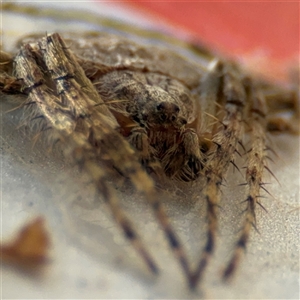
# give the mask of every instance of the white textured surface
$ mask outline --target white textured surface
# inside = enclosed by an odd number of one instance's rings
[[[128,210],[144,239],[161,268],[161,273],[157,278],[150,275],[132,249],[124,240],[101,201],[94,203],[86,195],[84,186],[75,170],[68,171],[69,166],[65,165],[59,153],[48,153],[46,147],[40,143],[32,148],[32,136],[28,136],[23,130],[16,130],[21,115],[17,112],[4,114],[12,105],[1,99],[1,190],[2,194],[1,207],[2,238],[7,237],[27,220],[40,214],[45,216],[52,239],[51,262],[45,276],[38,280],[28,277],[9,268],[1,268],[2,299],[33,298],[50,298],[54,299],[77,298],[197,298],[202,297],[216,299],[299,299],[299,138],[286,136],[276,137],[273,142],[280,159],[271,167],[280,182],[280,186],[268,175],[266,181],[271,182],[268,189],[275,199],[269,197],[263,200],[268,213],[258,209],[257,218],[260,234],[253,231],[246,255],[234,281],[229,284],[223,284],[220,280],[220,271],[230,256],[230,251],[236,237],[242,208],[241,202],[244,198],[243,189],[235,186],[244,180],[237,174],[233,175],[230,169],[229,187],[225,188],[220,215],[220,226],[217,252],[206,274],[201,291],[190,294],[177,262],[173,259],[162,234],[153,218],[150,210],[142,199],[129,191],[121,194],[123,204]],[[199,250],[204,245],[205,229],[205,210],[198,186],[192,188],[188,201],[179,189],[172,188],[179,196],[171,198],[162,193],[162,197],[168,199],[167,208],[173,223],[191,256],[197,259]],[[20,36],[24,32],[48,32],[61,29],[67,30],[67,25],[49,20],[44,21],[28,17],[16,19],[17,15],[4,15],[2,21],[5,43]],[[114,11],[106,4],[99,9],[102,13]],[[82,196],[81,200],[77,197],[72,197],[75,193]],[[84,24],[78,23],[76,28],[83,28]],[[73,8],[83,3],[71,4]],[[63,3],[54,3],[60,7]],[[64,3],[64,8],[70,3]]]

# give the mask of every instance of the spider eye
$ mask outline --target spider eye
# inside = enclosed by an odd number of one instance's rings
[[[120,91],[120,95],[123,96],[128,96],[129,92],[128,88],[126,87],[122,87],[122,89]]]
[[[167,118],[168,117],[164,114],[160,114],[159,117],[161,121],[165,121]]]
[[[187,124],[187,120],[186,119],[182,119],[181,121],[182,125],[186,125]]]
[[[165,109],[166,108],[166,104],[163,102],[162,102],[156,106],[157,110],[160,111]]]

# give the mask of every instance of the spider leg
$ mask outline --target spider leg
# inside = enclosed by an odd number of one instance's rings
[[[172,147],[166,152],[162,158],[162,166],[169,177],[188,182],[194,180],[199,176],[203,163],[204,158],[200,151],[199,142],[196,132],[193,130],[188,128],[183,131],[181,135],[181,141],[173,147]]]
[[[154,183],[141,166],[132,147],[116,130],[116,123],[110,112],[105,105],[95,105],[103,102],[92,84],[85,75],[73,54],[69,51],[61,38],[58,34],[52,34],[41,40],[39,46],[45,63],[52,79],[55,83],[60,99],[47,99],[50,95],[43,83],[41,72],[38,68],[32,55],[32,50],[29,45],[25,46],[17,58],[25,60],[25,64],[35,68],[33,70],[25,69],[21,61],[18,65],[19,77],[25,79],[25,84],[29,88],[31,101],[36,101],[40,112],[44,114],[52,128],[56,129],[57,133],[64,142],[66,154],[71,154],[94,182],[99,193],[103,195],[111,210],[114,217],[122,229],[125,235],[130,241],[152,271],[157,273],[157,267],[132,226],[130,221],[123,213],[118,203],[115,194],[107,181],[107,174],[109,170],[100,168],[97,163],[99,154],[95,155],[95,145],[100,145],[100,155],[104,161],[107,156],[113,162],[114,166],[129,177],[136,188],[144,193],[164,231],[172,250],[179,261],[188,280],[190,280],[191,274],[186,255],[181,244],[173,230],[163,207],[155,190]],[[29,78],[29,74],[35,74],[35,78]],[[56,64],[58,59],[60,63]]]
[[[160,163],[156,157],[155,152],[156,152],[154,148],[150,146],[149,141],[149,139],[145,129],[137,125],[131,129],[130,134],[128,138],[128,142],[133,146],[136,151],[138,155],[142,165],[145,167],[148,172],[148,173],[153,172],[157,175],[162,178],[164,175],[162,168]]]
[[[233,255],[223,273],[223,279],[228,279],[233,276],[239,262],[247,244],[252,227],[255,227],[256,220],[255,215],[256,204],[259,204],[258,200],[262,183],[262,178],[263,172],[266,166],[265,162],[266,160],[266,128],[267,124],[266,115],[266,102],[260,90],[250,81],[247,87],[247,91],[249,110],[249,124],[251,124],[251,134],[250,132],[252,148],[248,155],[248,163],[246,171],[246,179],[248,186],[248,195],[246,199],[247,205],[245,212],[245,218],[240,235],[236,243]]]
[[[268,157],[266,151],[270,149],[266,146],[267,137],[265,132],[270,131],[287,131],[291,133],[295,133],[299,132],[299,99],[295,90],[281,90],[277,87],[260,86],[259,83],[249,81],[247,86],[248,92],[249,116],[248,118],[251,125],[251,142],[252,146],[251,150],[248,154],[248,165],[246,171],[246,181],[249,189],[247,199],[246,197],[247,206],[245,212],[245,220],[238,240],[237,240],[233,254],[223,273],[223,280],[230,279],[234,274],[247,244],[252,227],[255,227],[255,213],[256,205],[261,205],[258,201],[263,182],[262,177],[264,169],[268,170],[272,176],[276,178],[266,165],[266,160]]]
[[[71,155],[80,166],[94,182],[99,193],[103,195],[115,219],[122,229],[124,233],[144,260],[151,271],[157,273],[158,269],[152,258],[142,243],[130,222],[123,212],[119,205],[118,200],[113,190],[107,182],[106,170],[100,167],[92,144],[88,142],[90,131],[97,131],[99,124],[107,126],[105,130],[115,132],[109,122],[103,118],[98,110],[94,112],[89,111],[92,106],[86,100],[90,98],[85,94],[85,87],[81,89],[78,84],[72,77],[72,65],[67,65],[68,62],[65,57],[62,57],[56,44],[59,40],[58,36],[54,35],[46,38],[39,43],[47,66],[55,83],[61,98],[57,98],[52,95],[47,87],[44,83],[43,74],[36,63],[34,53],[38,50],[33,48],[29,45],[25,45],[15,59],[16,65],[15,71],[18,78],[22,78],[25,86],[28,91],[30,100],[36,102],[37,110],[47,119],[47,125],[56,131],[55,138],[58,138],[64,142],[64,151],[66,155]],[[75,130],[79,119],[84,119],[85,127],[79,132]],[[62,58],[62,60],[57,69],[54,63],[53,59]],[[67,99],[70,109],[62,103],[61,99],[65,97]],[[59,52],[54,56],[49,48],[52,47]],[[95,125],[94,118],[99,117],[99,121]],[[45,50],[46,44],[51,46]],[[65,70],[65,64],[69,68]],[[74,107],[71,106],[73,100]]]
[[[233,158],[242,133],[242,122],[246,97],[244,87],[241,81],[241,76],[234,66],[219,63],[215,65],[216,76],[219,76],[219,83],[214,85],[215,93],[215,101],[223,105],[224,109],[224,115],[218,130],[213,136],[212,141],[214,145],[212,152],[208,159],[205,169],[205,174],[207,181],[204,193],[207,204],[207,217],[208,221],[207,236],[207,240],[201,255],[200,260],[193,275],[190,287],[194,288],[199,280],[200,281],[210,259],[215,249],[217,228],[218,224],[217,213],[221,196],[220,187],[229,165]],[[212,97],[212,92],[209,96]]]

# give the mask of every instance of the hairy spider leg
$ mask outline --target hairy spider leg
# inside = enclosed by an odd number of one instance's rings
[[[267,122],[266,117],[267,111],[266,102],[261,91],[257,87],[254,82],[247,78],[245,83],[247,95],[247,103],[249,115],[247,118],[247,122],[249,123],[251,132],[250,133],[251,150],[247,152],[248,158],[248,162],[246,170],[246,180],[248,187],[248,195],[245,201],[247,205],[245,212],[245,219],[241,229],[240,235],[235,245],[235,248],[232,256],[228,264],[223,273],[223,279],[228,279],[232,277],[241,259],[242,254],[246,248],[246,247],[252,227],[256,228],[256,220],[255,213],[256,205],[259,204],[258,199],[263,183],[262,179],[264,170],[266,167],[266,130]]]
[[[256,229],[256,223],[255,212],[257,204],[264,208],[258,200],[259,199],[261,190],[268,192],[264,187],[263,178],[263,173],[265,169],[278,181],[267,165],[268,151],[271,150],[267,143],[267,137],[266,132],[271,131],[282,132],[286,131],[290,133],[299,133],[299,124],[294,120],[299,120],[299,100],[294,89],[284,91],[279,88],[272,87],[265,83],[258,83],[246,77],[245,84],[247,95],[247,103],[249,115],[247,117],[247,121],[250,128],[251,149],[247,152],[248,158],[248,164],[246,170],[246,185],[248,185],[248,194],[245,201],[247,204],[245,211],[245,219],[241,229],[240,235],[235,245],[235,248],[232,256],[223,273],[223,280],[230,279],[234,275],[242,255],[246,248],[252,226]],[[283,112],[288,113],[288,117]]]
[[[221,196],[220,187],[229,165],[233,159],[243,131],[243,127],[242,123],[246,98],[244,87],[241,82],[241,78],[240,74],[232,64],[227,65],[220,62],[215,65],[215,76],[219,76],[219,83],[213,86],[216,102],[224,106],[224,116],[221,122],[221,125],[217,124],[216,133],[213,134],[212,140],[213,144],[205,168],[205,174],[207,181],[204,192],[207,205],[207,218],[208,222],[207,235],[207,240],[203,250],[198,264],[192,277],[191,288],[194,288],[200,280],[215,249],[218,222],[217,217],[217,211]]]
[[[99,110],[95,110],[91,111],[92,104],[89,97],[85,92],[89,87],[81,88],[73,77],[75,67],[77,72],[79,67],[75,61],[69,61],[64,54],[64,47],[61,46],[59,35],[51,35],[41,40],[34,50],[31,45],[24,45],[15,59],[15,74],[17,78],[22,78],[25,86],[29,93],[28,101],[35,102],[39,111],[46,119],[48,124],[52,129],[56,129],[56,134],[55,139],[59,138],[64,144],[64,154],[71,155],[80,166],[94,182],[99,193],[103,195],[106,202],[110,208],[113,216],[122,229],[125,235],[131,242],[136,250],[144,260],[151,271],[157,273],[158,269],[153,259],[145,248],[130,222],[121,209],[114,191],[110,186],[107,181],[106,169],[100,168],[93,146],[88,140],[90,134],[97,132],[98,140],[106,140],[110,134],[122,144],[123,139],[118,136]],[[51,94],[49,89],[44,83],[44,76],[36,62],[35,55],[42,55],[44,61],[56,86],[60,98],[55,97]],[[84,126],[79,133],[75,129],[80,118],[84,120]],[[62,63],[55,64],[57,59]],[[93,122],[96,117],[98,122]]]

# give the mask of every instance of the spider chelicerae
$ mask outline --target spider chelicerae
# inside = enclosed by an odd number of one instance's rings
[[[206,59],[204,64],[192,62],[170,50],[150,45],[146,46],[121,37],[105,33],[88,32],[81,35],[73,33],[28,36],[21,40],[18,54],[2,53],[1,59],[0,88],[2,93],[18,93],[28,95],[27,100],[19,105],[25,110],[28,120],[39,120],[37,130],[45,135],[51,144],[62,143],[65,155],[71,157],[92,182],[109,206],[116,221],[139,254],[153,273],[158,273],[158,267],[118,202],[117,196],[108,179],[115,170],[123,176],[129,178],[134,186],[145,195],[164,231],[171,248],[179,262],[191,288],[196,288],[215,249],[218,208],[222,195],[220,190],[230,164],[239,169],[235,162],[235,156],[243,156],[247,158],[245,173],[245,201],[247,205],[243,224],[232,255],[222,276],[226,279],[233,275],[249,238],[251,228],[255,226],[255,211],[264,188],[263,176],[265,170],[271,172],[266,163],[271,150],[267,141],[267,132],[284,131],[294,133],[298,130],[299,111],[296,90],[276,86],[250,76],[234,63],[196,49]],[[171,226],[155,186],[155,178],[166,178],[176,181],[192,182],[200,177],[204,178],[203,199],[207,207],[207,239],[198,263],[192,268],[181,243]],[[251,143],[249,148],[244,145],[246,139]]]

